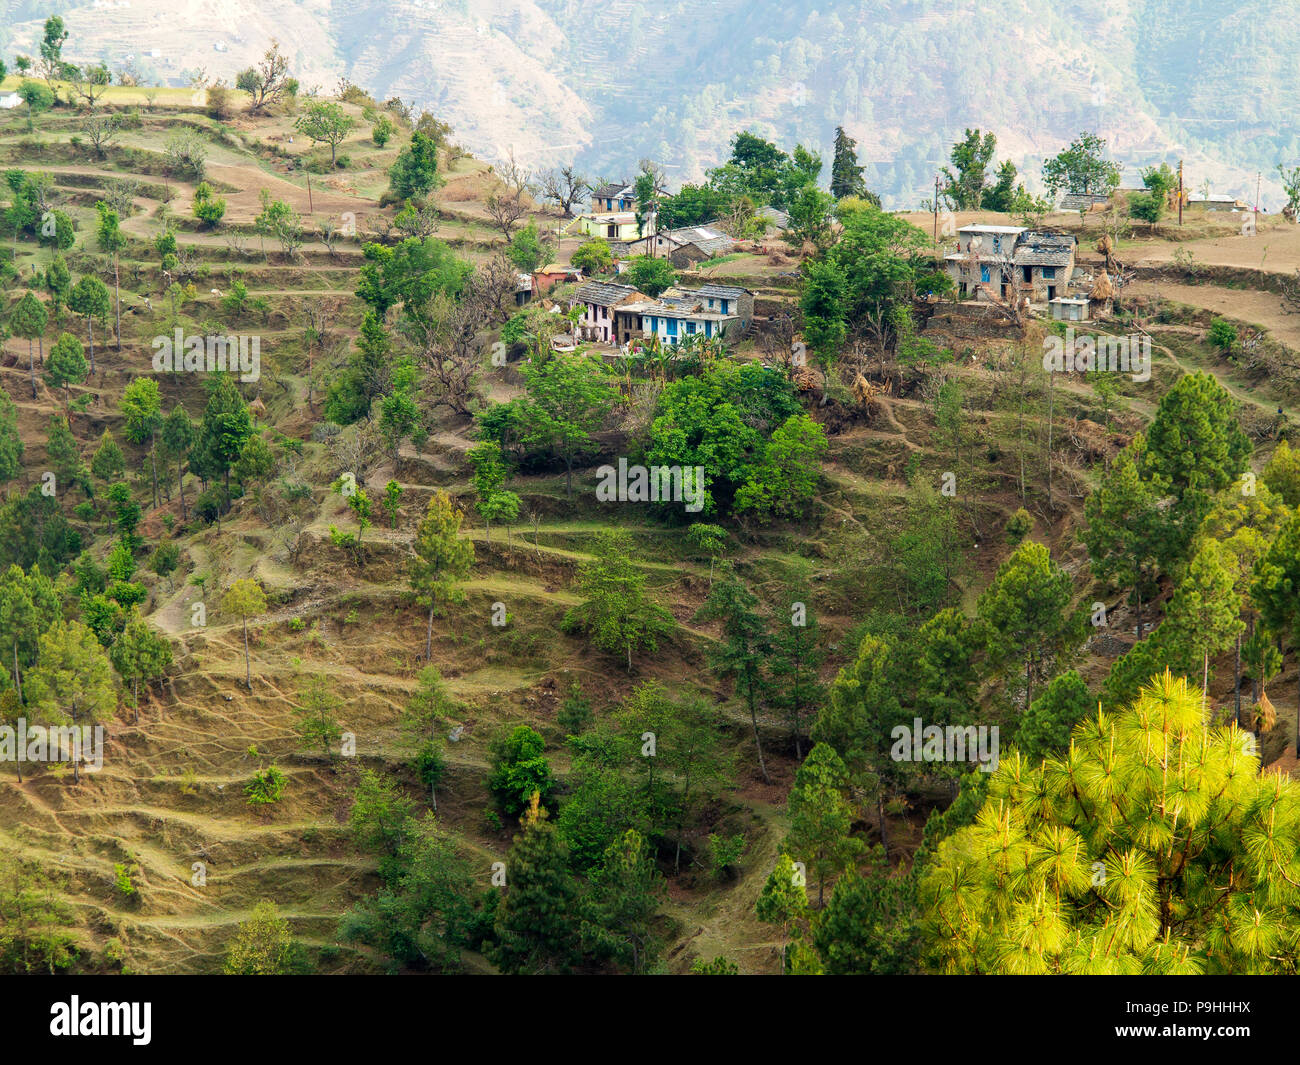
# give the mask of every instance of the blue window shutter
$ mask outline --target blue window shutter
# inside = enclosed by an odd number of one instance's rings
[[[980,271],[981,275],[981,282],[986,283],[990,281],[990,271],[988,265],[981,265]]]

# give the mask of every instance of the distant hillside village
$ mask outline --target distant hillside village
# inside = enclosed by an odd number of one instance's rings
[[[757,254],[772,265],[789,264],[788,277],[796,278],[842,235],[846,218],[861,206],[881,204],[865,186],[853,139],[837,129],[828,192],[819,187],[822,157],[799,146],[789,153],[745,130],[733,136],[729,161],[708,174],[706,182],[668,194],[659,167],[645,159],[635,179],[587,183],[569,169],[548,175],[541,191],[561,208],[564,220],[554,237],[581,240],[568,264],[553,262],[519,273],[516,300],[520,306],[536,301],[570,320],[571,328],[550,342],[559,351],[590,343],[626,352],[655,344],[673,346],[723,338],[734,343],[762,332],[765,322],[755,318],[755,290],[745,285],[747,275],[726,274],[722,283],[704,283],[728,262]],[[922,206],[933,218],[931,254],[940,267],[917,297],[946,304],[945,319],[978,318],[992,312],[1017,323],[1036,316],[1074,323],[1110,314],[1115,299],[1130,278],[1112,254],[1121,224],[1127,232],[1154,226],[1184,210],[1241,218],[1242,227],[1252,226],[1256,209],[1239,199],[1211,195],[1207,184],[1193,197],[1180,172],[1165,164],[1143,170],[1141,187],[1120,187],[1120,166],[1107,157],[1104,140],[1085,132],[1043,167],[1047,197],[1030,196],[1012,162],[995,163],[996,137],[968,129],[935,182],[935,197]],[[1077,226],[1051,225],[1048,217],[1097,215],[1104,261],[1100,269],[1076,263]],[[678,284],[678,271],[694,273],[696,285]]]

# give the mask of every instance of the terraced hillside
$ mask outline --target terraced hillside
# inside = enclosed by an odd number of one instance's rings
[[[454,701],[436,815],[485,892],[516,831],[494,811],[487,783],[498,733],[526,723],[540,734],[563,791],[574,758],[560,710],[575,683],[604,720],[649,680],[676,696],[698,695],[721,710],[730,772],[685,838],[656,921],[668,972],[723,955],[745,972],[779,972],[784,939],[754,911],[790,826],[786,802],[799,761],[786,724],[767,706],[752,727],[744,694],[710,667],[725,635],[717,622],[697,618],[718,576],[708,553],[693,546],[674,519],[646,506],[597,502],[595,468],[626,454],[630,424],[645,417],[641,378],[612,376],[621,403],[567,489],[562,463],[543,463],[510,477],[521,504],[512,526],[488,528],[478,516],[469,450],[478,442],[475,420],[420,395],[421,442],[402,441],[395,455],[376,443],[370,421],[327,427],[324,398],[352,355],[365,307],[356,296],[368,242],[396,243],[395,206],[381,204],[391,166],[411,136],[406,123],[385,149],[374,146],[364,121],[339,148],[348,165],[313,175],[319,155],[285,116],[212,119],[182,98],[111,89],[103,104],[124,119],[119,141],[101,156],[83,142],[82,118],[60,107],[29,128],[21,111],[0,116],[0,169],[46,175],[45,206],[70,218],[75,240],[62,253],[72,274],[114,278],[111,259],[96,242],[98,200],[121,204],[121,342],[112,338],[112,316],[97,325],[95,371],[62,389],[29,372],[27,338],[9,336],[0,373],[26,447],[9,495],[24,495],[64,458],[48,453],[50,419],[65,411],[81,459],[89,464],[106,430],[120,443],[145,543],[176,545],[180,562],[167,574],[139,565],[143,616],[173,643],[173,666],[133,710],[122,685],[102,770],[75,781],[56,769],[0,778],[0,847],[39,865],[66,904],[80,969],[152,972],[218,972],[234,933],[262,899],[273,899],[317,971],[378,971],[386,960],[340,935],[342,914],[380,887],[377,858],[356,845],[348,819],[363,771],[381,769],[414,804],[427,802],[399,721],[424,665],[426,614],[407,580],[419,523],[434,492],[445,490],[468,516],[462,535],[475,547],[464,602],[433,620],[432,655]],[[1020,507],[1073,580],[1076,604],[1107,598],[1117,639],[1089,643],[1080,672],[1097,682],[1131,640],[1132,616],[1121,595],[1095,584],[1079,536],[1084,500],[1104,467],[1153,414],[1160,396],[1183,372],[1209,371],[1238,399],[1259,467],[1291,424],[1297,398],[1291,309],[1282,292],[1300,261],[1300,246],[1280,222],[1245,243],[1214,232],[1176,244],[1169,233],[1119,243],[1117,254],[1138,272],[1122,317],[1104,328],[1148,333],[1157,356],[1150,384],[1122,380],[1110,401],[1081,377],[1049,382],[1039,363],[1041,324],[1018,341],[954,342],[936,325],[926,334],[955,351],[955,361],[860,403],[845,389],[808,387],[801,400],[830,440],[812,504],[804,521],[727,522],[725,557],[772,614],[805,596],[821,623],[824,682],[853,660],[869,618],[919,603],[913,554],[918,515],[947,536],[951,569],[935,602],[970,609],[1011,551],[1007,524]],[[149,442],[130,444],[122,398],[133,381],[157,379],[164,413],[180,403],[196,417],[209,401],[204,373],[153,373],[154,339],[184,331],[260,336],[261,376],[240,385],[275,468],[208,521],[197,512],[198,477],[164,461],[155,505]],[[626,665],[563,627],[566,612],[583,601],[575,579],[608,528],[626,531],[650,598],[672,615],[666,637]],[[435,236],[467,262],[488,270],[505,243],[486,206],[502,181],[485,163],[443,151]],[[793,250],[777,239],[680,279],[748,285],[771,316],[798,309]],[[356,753],[333,761],[303,748],[295,729],[304,686],[324,676]],[[952,797],[945,783],[895,796],[881,814],[895,868],[907,867],[929,813]],[[489,357],[513,306],[472,340],[480,356],[477,408],[526,392],[519,353],[500,365]],[[114,548],[101,486],[95,499],[69,489],[57,502],[91,560],[103,566]],[[227,205],[218,227],[201,226],[190,213],[200,179],[178,175],[167,144],[188,129],[206,150],[203,179]],[[8,322],[28,288],[41,293],[57,249],[19,235],[0,317]],[[376,504],[394,483],[402,490],[393,521],[377,507],[365,529],[335,485],[348,472]],[[276,200],[302,216],[303,244],[289,253],[255,221]],[[222,592],[246,578],[265,589],[268,610],[245,625],[222,606]],[[1231,361],[1206,339],[1213,315],[1232,317],[1253,340]],[[282,799],[259,808],[245,801],[250,779],[273,764],[287,777]],[[709,836],[744,836],[743,855],[715,875]],[[1263,245],[1278,289],[1247,287],[1243,271]],[[81,336],[87,323],[67,308],[40,336],[45,357],[63,329]],[[943,380],[962,383],[956,435],[937,402]],[[1221,706],[1231,698],[1232,660],[1219,657],[1211,697]],[[774,360],[760,335],[728,353],[739,362]],[[951,505],[936,489],[951,471],[963,488]],[[69,572],[60,586],[70,616],[81,610]],[[544,232],[562,221],[534,204],[529,214]],[[155,242],[166,230],[178,246],[167,263]],[[874,842],[881,826],[863,814],[857,831]],[[770,781],[757,762],[753,733],[761,736]],[[565,236],[554,255],[565,261],[579,242]],[[487,971],[490,962],[468,949],[466,965]],[[1272,753],[1295,729],[1283,720]],[[1289,667],[1273,683],[1284,688],[1297,678]]]

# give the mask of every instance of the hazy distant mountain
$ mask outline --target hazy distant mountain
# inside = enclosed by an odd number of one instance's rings
[[[1131,168],[1185,156],[1189,184],[1254,198],[1255,171],[1264,171],[1264,206],[1279,207],[1279,189],[1270,176],[1278,162],[1300,163],[1300,141],[1293,118],[1300,109],[1300,27],[1262,0],[1113,0],[1105,4],[1066,0],[828,0],[674,0],[192,0],[177,12],[174,0],[97,0],[61,6],[72,31],[70,55],[115,60],[128,53],[176,84],[195,66],[228,78],[259,55],[273,35],[287,48],[304,83],[331,89],[343,75],[382,96],[400,95],[446,117],[471,151],[491,158],[511,147],[529,165],[575,159],[594,173],[618,177],[647,155],[663,161],[677,180],[692,178],[724,156],[730,133],[747,125],[789,144],[828,147],[834,126],[841,123],[858,139],[873,185],[897,204],[922,199],[950,145],[968,124],[997,132],[1000,150],[1036,179],[1040,161],[1085,127],[1099,131]],[[32,50],[48,0],[0,0],[0,44],[6,54]]]

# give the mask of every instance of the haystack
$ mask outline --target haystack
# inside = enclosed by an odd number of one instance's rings
[[[1117,291],[1108,273],[1102,270],[1096,277],[1089,294],[1089,299],[1093,310],[1109,313]]]

